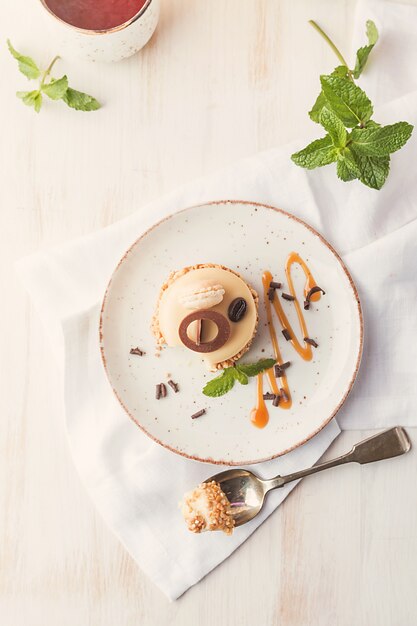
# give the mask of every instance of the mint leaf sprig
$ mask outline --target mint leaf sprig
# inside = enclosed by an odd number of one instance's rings
[[[330,46],[341,63],[331,74],[320,76],[321,91],[309,113],[311,119],[322,126],[327,133],[324,137],[314,141],[291,157],[294,163],[304,168],[311,169],[333,163],[337,163],[337,176],[344,182],[358,179],[364,184],[375,189],[381,189],[389,173],[390,155],[404,146],[411,136],[414,127],[406,122],[399,122],[384,127],[372,120],[373,106],[365,92],[356,85],[355,79],[359,78],[365,67],[370,54],[378,39],[378,32],[374,23],[369,19],[366,24],[368,43],[357,51],[354,69],[349,69],[347,62],[339,50],[325,32],[311,19],[310,24],[317,30]]]
[[[56,56],[43,73],[33,59],[20,53],[14,48],[9,40],[7,40],[8,48],[13,57],[17,60],[19,71],[23,74],[30,80],[39,80],[39,88],[31,91],[17,91],[16,96],[21,99],[25,105],[33,107],[37,114],[40,110],[43,102],[43,95],[47,96],[52,100],[63,100],[68,106],[77,110],[87,111],[91,111],[99,109],[101,105],[95,98],[87,94],[73,89],[69,87],[67,75],[65,75],[58,79],[51,78],[51,72],[53,67],[60,57]]]
[[[249,377],[253,377],[260,373],[273,367],[277,360],[269,358],[270,359],[261,359],[257,362],[252,364],[238,364],[224,369],[221,374],[208,382],[203,389],[203,394],[212,397],[218,397],[226,394],[233,388],[236,381],[243,385],[248,385]]]

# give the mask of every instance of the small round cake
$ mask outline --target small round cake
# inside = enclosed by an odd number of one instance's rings
[[[210,371],[215,371],[232,365],[249,349],[256,332],[258,321],[258,296],[255,290],[236,272],[224,266],[215,264],[202,264],[187,267],[172,273],[161,288],[152,325],[152,331],[160,348],[165,344],[170,347],[181,346],[194,352],[203,358]]]

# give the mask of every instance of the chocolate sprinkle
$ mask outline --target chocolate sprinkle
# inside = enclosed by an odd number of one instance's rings
[[[273,400],[275,398],[275,394],[268,392],[264,394],[263,395],[263,399],[266,400]]]
[[[282,330],[282,333],[285,338],[287,341],[291,340],[291,335],[288,329],[286,329],[286,328]]]
[[[283,402],[287,402],[289,399],[284,388],[280,388],[281,397],[283,401]]]
[[[272,403],[274,407],[278,407],[280,402],[280,395],[276,394],[274,397],[273,402],[274,403]]]
[[[161,396],[162,398],[166,397],[167,393],[166,385],[163,383],[160,384],[161,392]]]
[[[283,299],[287,300],[288,301],[294,301],[295,299],[295,297],[293,295],[285,293],[282,293],[281,295]]]
[[[155,393],[155,397],[158,401],[160,399],[161,395],[161,384],[157,384],[156,386]]]
[[[130,354],[135,355],[142,356],[146,353],[143,351],[138,347],[134,348],[131,348],[130,353]]]
[[[325,295],[325,291],[321,288],[318,286],[314,286],[314,287],[310,289],[306,296],[306,300],[304,302],[304,310],[308,310],[310,305],[311,297],[314,294],[320,292],[324,295]]]
[[[289,366],[290,368],[291,362],[289,361],[286,362],[280,365],[280,368],[284,370],[288,368]]]
[[[274,374],[276,378],[280,378],[286,375],[285,372],[285,368],[283,368],[278,364],[277,363],[274,367]]]
[[[171,379],[169,379],[167,384],[173,389],[175,393],[178,393],[179,389],[179,387],[177,383],[176,383]]]
[[[314,286],[308,293],[306,297],[307,300],[310,300],[312,295],[315,293],[321,292],[324,296],[325,295],[325,291],[320,287],[318,286]]]
[[[313,339],[306,337],[305,336],[304,340],[307,344],[311,345],[316,348],[318,347],[318,343]]]
[[[273,288],[269,288],[268,291],[268,298],[270,302],[273,302],[275,295],[275,289]]]
[[[191,415],[191,419],[195,419],[198,418],[206,413],[206,409],[202,409],[197,412]]]
[[[269,285],[270,288],[275,289],[281,289],[282,287],[282,283],[273,281],[271,281]]]

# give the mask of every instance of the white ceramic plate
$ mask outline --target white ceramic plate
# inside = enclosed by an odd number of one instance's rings
[[[238,465],[255,463],[281,455],[308,441],[333,418],[351,389],[359,368],[363,336],[362,317],[357,291],[349,274],[337,254],[321,236],[306,224],[283,211],[262,205],[236,201],[224,201],[187,209],[166,218],[140,237],[127,252],[113,274],[103,302],[101,321],[101,349],[107,375],[116,395],[130,417],[153,439],[176,453],[205,462]],[[291,410],[270,407],[270,421],[263,430],[251,425],[249,414],[255,403],[256,382],[253,378],[247,386],[236,385],[231,392],[219,398],[207,398],[201,391],[204,385],[214,375],[207,372],[198,355],[184,348],[166,348],[158,358],[155,354],[155,342],[150,330],[151,321],[160,288],[172,270],[199,263],[219,263],[236,270],[262,295],[262,271],[269,268],[277,281],[283,279],[285,260],[291,251],[296,251],[306,260],[318,284],[326,291],[326,295],[306,314],[310,335],[320,343],[311,362],[301,361],[289,342],[280,341],[284,359],[292,361],[288,378],[294,401]],[[273,356],[261,296],[260,301],[260,323],[255,341],[243,360],[250,363],[261,357]],[[168,387],[168,397],[157,401],[155,397],[155,384],[167,380],[167,374],[181,386],[177,395]],[[303,276],[297,265],[293,273],[297,293],[302,292]],[[296,328],[293,303],[284,303],[287,315]],[[142,357],[130,355],[130,349],[138,346],[147,353]],[[201,408],[206,408],[206,414],[198,419],[189,417]]]

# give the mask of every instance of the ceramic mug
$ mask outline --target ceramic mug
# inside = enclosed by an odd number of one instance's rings
[[[68,23],[59,17],[50,9],[46,0],[39,0],[43,13],[47,15],[50,28],[54,30],[54,34],[59,37],[60,45],[68,51],[71,55],[97,61],[115,62],[128,57],[136,53],[148,42],[155,30],[158,21],[160,4],[160,0],[147,0],[137,13],[127,21],[117,26],[101,30],[81,28]]]

